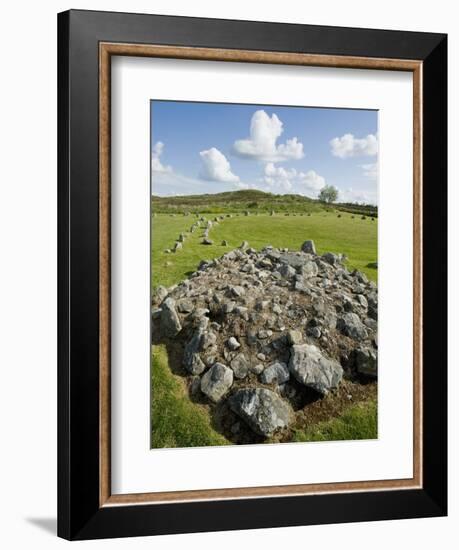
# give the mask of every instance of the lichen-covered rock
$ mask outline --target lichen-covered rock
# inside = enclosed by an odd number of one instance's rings
[[[293,411],[286,401],[281,398],[274,392],[264,388],[245,388],[236,391],[228,400],[231,409],[250,426],[252,430],[261,435],[266,437],[271,435],[277,430],[287,427],[293,419]]]
[[[233,371],[226,366],[220,363],[216,363],[201,377],[201,391],[211,400],[216,403],[224,396],[233,384]]]
[[[338,386],[343,376],[343,370],[340,364],[336,361],[323,355],[318,347],[308,344],[301,344],[292,346],[289,364],[289,369],[292,375],[301,383],[325,395],[331,390]]]

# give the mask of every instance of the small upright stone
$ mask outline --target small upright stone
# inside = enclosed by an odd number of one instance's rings
[[[161,322],[161,331],[164,336],[171,338],[175,337],[182,329],[179,317],[176,311],[175,306],[175,300],[172,298],[168,298],[162,303]]]
[[[316,254],[316,250],[315,245],[313,240],[306,240],[302,245],[301,250],[306,253],[315,254]]]

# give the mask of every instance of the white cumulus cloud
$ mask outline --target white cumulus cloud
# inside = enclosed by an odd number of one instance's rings
[[[283,122],[273,113],[271,117],[263,110],[258,110],[253,114],[250,125],[250,137],[245,139],[236,140],[233,145],[233,152],[240,157],[272,162],[278,162],[303,158],[304,154],[303,149],[303,144],[295,137],[281,144],[276,144],[277,140],[283,132]]]
[[[151,166],[153,172],[162,173],[168,173],[172,172],[171,166],[166,166],[162,164],[160,158],[164,150],[164,146],[163,142],[159,141],[154,144],[152,151]]]
[[[212,148],[199,152],[203,164],[200,176],[204,180],[227,183],[236,183],[240,182],[240,178],[236,175],[232,173],[230,164],[225,155],[213,146]]]
[[[266,189],[274,193],[293,193],[315,197],[318,195],[321,189],[326,184],[325,179],[312,169],[306,172],[298,171],[293,168],[289,169],[275,166],[272,162],[265,165],[262,181],[265,185]]]
[[[331,151],[334,156],[344,159],[352,157],[363,156],[375,156],[378,152],[378,140],[376,135],[370,134],[363,138],[357,138],[352,134],[348,133],[340,137],[335,137],[330,141]]]

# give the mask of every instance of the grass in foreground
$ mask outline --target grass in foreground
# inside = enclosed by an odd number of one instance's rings
[[[350,408],[339,417],[326,421],[321,422],[311,427],[304,430],[295,430],[292,438],[292,442],[332,441],[344,440],[375,439],[378,437],[377,430],[377,404],[375,400],[370,400],[350,407]]]
[[[151,436],[151,448],[163,448],[226,445],[230,443],[221,435],[212,428],[210,418],[205,408],[192,402],[186,394],[186,389],[183,379],[173,374],[169,368],[166,347],[154,345],[152,353],[152,385],[151,418],[152,425]]]

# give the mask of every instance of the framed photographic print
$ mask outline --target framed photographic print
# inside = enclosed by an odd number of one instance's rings
[[[446,515],[446,160],[446,35],[71,10],[59,15],[59,350],[59,475],[58,532],[65,539],[83,539],[436,516]]]

